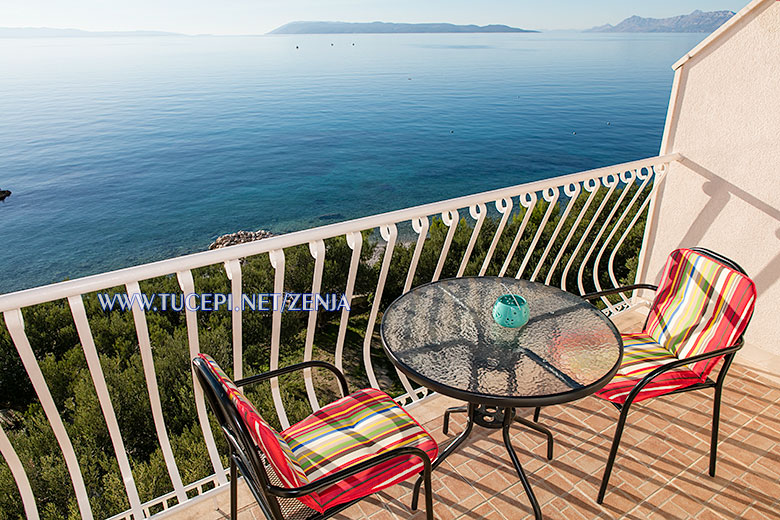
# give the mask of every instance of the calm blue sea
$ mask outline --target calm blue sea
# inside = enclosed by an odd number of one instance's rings
[[[0,207],[0,293],[204,250],[216,236],[241,229],[295,230],[658,154],[673,73],[669,66],[704,37],[698,34],[545,34],[368,35],[241,37],[193,37],[0,40],[0,188],[14,192]]]

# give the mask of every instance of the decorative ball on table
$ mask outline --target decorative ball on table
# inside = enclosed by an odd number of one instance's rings
[[[518,328],[526,325],[529,319],[529,310],[527,301],[522,296],[514,294],[506,294],[499,297],[493,305],[492,314],[495,322],[503,327]]]

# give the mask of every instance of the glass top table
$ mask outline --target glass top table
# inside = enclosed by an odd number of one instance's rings
[[[423,386],[458,399],[499,406],[534,407],[571,401],[592,393],[604,386],[613,376],[619,365],[622,354],[621,336],[609,319],[587,301],[559,289],[530,281],[493,277],[474,277],[444,280],[415,288],[394,302],[385,312],[381,327],[381,335],[386,352],[403,373]],[[492,315],[493,304],[502,294],[522,295],[529,304],[529,322],[522,328],[506,328],[494,322]]]
[[[509,426],[516,421],[548,437],[548,458],[552,459],[553,441],[551,431],[537,423],[539,407],[571,401],[590,395],[607,384],[618,370],[623,352],[620,334],[609,319],[589,302],[556,288],[530,281],[495,277],[465,277],[438,281],[417,287],[400,297],[385,311],[380,330],[384,349],[391,360],[409,379],[436,392],[467,402],[467,406],[449,409],[445,413],[444,430],[447,434],[449,415],[454,412],[467,412],[468,419],[465,430],[449,444],[433,464],[435,468],[467,438],[474,423],[484,427],[503,429],[505,445],[532,504],[537,519],[541,517],[541,512],[510,442]],[[503,294],[518,294],[528,301],[529,322],[521,328],[508,328],[497,324],[491,315],[494,302]],[[536,408],[533,422],[515,414],[515,408]],[[415,498],[420,483],[419,479],[415,487]]]

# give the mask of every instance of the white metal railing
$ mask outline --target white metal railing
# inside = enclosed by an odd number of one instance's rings
[[[163,416],[146,313],[134,305],[133,316],[156,435],[174,489],[159,498],[141,503],[83,304],[83,295],[125,285],[128,294],[140,293],[139,281],[176,274],[183,297],[195,291],[192,270],[205,266],[223,264],[234,295],[242,293],[242,259],[267,254],[274,272],[274,292],[284,293],[286,248],[308,244],[314,264],[311,292],[318,292],[322,285],[327,239],[343,236],[352,252],[344,291],[348,301],[352,301],[360,261],[364,230],[378,231],[384,250],[379,264],[379,275],[364,337],[363,362],[370,385],[379,387],[371,359],[372,339],[379,313],[383,292],[399,238],[398,224],[409,225],[416,236],[402,292],[410,291],[430,229],[431,217],[440,217],[447,230],[432,279],[442,276],[462,212],[467,208],[474,225],[454,276],[463,276],[493,204],[499,220],[476,275],[492,273],[536,279],[543,275],[548,285],[557,275],[564,290],[571,273],[576,272],[577,288],[584,290],[586,269],[592,270],[595,289],[617,285],[614,258],[643,215],[670,163],[679,159],[679,154],[670,154],[462,197],[268,238],[260,241],[185,256],[0,296],[0,311],[64,457],[83,519],[93,518],[87,489],[70,439],[25,332],[21,309],[65,298],[70,307],[114,449],[130,509],[112,518],[149,518],[152,510],[173,508],[188,501],[188,495],[204,493],[206,487],[225,485],[227,481],[207,417],[203,396],[197,384],[193,384],[198,420],[205,442],[204,451],[214,469],[213,475],[189,484],[183,483],[171,446]],[[11,470],[28,518],[38,519],[38,507],[25,470],[5,431],[0,427],[0,450]],[[242,310],[232,309],[233,372],[236,378],[243,376]],[[269,364],[272,369],[279,366],[281,313],[273,312]],[[335,349],[335,364],[343,369],[345,336],[350,313],[346,308],[341,314]],[[196,312],[187,310],[186,321],[190,358],[199,351],[199,333]],[[317,312],[309,312],[303,360],[312,359]],[[398,374],[406,393],[397,399],[402,403],[418,402],[426,393]],[[271,386],[274,405],[283,428],[289,424],[277,380]],[[304,374],[306,394],[313,409],[319,407],[310,371]],[[606,313],[616,312],[631,303],[625,296],[618,303],[604,299]],[[522,218],[511,238],[506,231],[511,218],[522,214]],[[512,241],[501,258],[496,258],[500,243]],[[524,239],[531,239],[526,250],[517,250]],[[508,270],[520,260],[519,269]]]

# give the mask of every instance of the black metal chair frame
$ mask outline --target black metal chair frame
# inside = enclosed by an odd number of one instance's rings
[[[230,448],[230,494],[231,520],[237,520],[237,470],[241,472],[250,490],[266,517],[273,520],[286,520],[278,499],[295,499],[323,489],[367,469],[399,457],[418,456],[423,462],[422,478],[425,485],[426,519],[433,520],[431,477],[431,461],[426,452],[416,447],[405,447],[389,450],[355,465],[296,488],[283,487],[272,484],[261,456],[246,426],[222,385],[200,357],[192,361],[195,373],[212,410],[216,416]],[[242,379],[234,382],[238,388],[269,380],[282,375],[309,368],[326,368],[336,375],[344,395],[349,394],[346,378],[334,365],[321,361],[308,361]],[[321,513],[312,510],[313,514],[306,520],[322,520],[334,516],[366,497],[362,497],[347,503],[338,505]],[[416,499],[411,509],[416,509]]]
[[[744,345],[743,337],[741,334],[733,345],[662,365],[649,373],[636,384],[625,400],[624,404],[612,403],[620,412],[612,444],[599,491],[597,502],[602,505],[616,456],[618,448],[625,425],[629,409],[634,400],[644,387],[656,377],[669,371],[687,365],[694,364],[700,361],[724,356],[724,361],[715,382],[708,377],[705,382],[678,389],[662,395],[669,395],[691,391],[714,388],[713,414],[710,451],[709,472],[710,476],[715,476],[722,390],[725,378],[732,363],[735,353]],[[642,283],[587,294],[582,297],[590,301],[609,295],[640,289],[658,290],[656,285]],[[741,273],[746,274],[744,270],[735,262],[723,256],[703,248],[690,248],[698,253],[716,260]],[[535,412],[534,419],[538,420],[538,408]],[[650,316],[645,321],[644,329]]]

